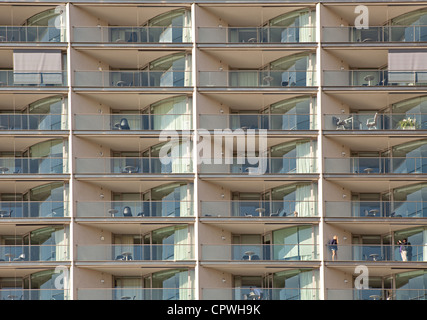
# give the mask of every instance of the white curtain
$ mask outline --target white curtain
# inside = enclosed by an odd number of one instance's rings
[[[313,288],[313,275],[312,271],[307,271],[305,272],[301,272],[299,275],[300,285],[301,293],[300,291],[301,300],[310,300],[314,299]]]
[[[422,261],[427,261],[427,229],[426,227],[423,231],[423,246],[422,251],[420,250],[418,251],[422,252],[423,256],[422,257]],[[413,253],[414,255],[414,252]]]
[[[188,240],[188,228],[186,227],[184,228],[179,228],[175,229],[174,236],[174,260],[185,260],[189,258],[188,249],[189,251]]]
[[[153,130],[180,130],[191,129],[191,123],[188,110],[188,100],[185,96],[185,98],[178,99],[172,99],[172,101],[166,102],[163,104],[158,105],[153,108],[153,119],[154,117],[153,126]]]
[[[312,25],[311,22],[311,12],[304,12],[300,14],[299,19],[300,23],[299,34],[299,42],[309,42],[313,41],[312,37],[311,36],[311,30],[313,30],[309,27]]]
[[[314,157],[311,153],[311,141],[307,141],[303,142],[297,142],[296,145],[296,172],[299,173],[310,173],[314,172],[313,169],[313,162],[314,160],[310,157]]]
[[[56,247],[56,261],[65,261],[69,260],[68,255],[68,247],[66,246],[66,242],[64,229],[60,229],[55,231],[54,234],[55,243]]]
[[[191,299],[191,290],[189,289],[188,272],[189,271],[183,271],[178,273],[179,291],[179,300],[187,300]]]
[[[193,41],[192,40],[191,37],[191,11],[186,10],[184,15],[183,32],[182,40],[184,43]]]
[[[295,204],[295,211],[298,212],[298,216],[300,217],[317,216],[316,194],[315,187],[310,184],[308,185],[299,185],[296,187],[295,196],[296,199]]]
[[[191,191],[189,185],[179,186],[180,202],[180,215],[181,217],[185,217],[192,216],[192,212]]]
[[[172,173],[187,173],[191,171],[191,160],[190,141],[185,141],[180,143],[173,146],[172,145],[171,151],[172,169]]]

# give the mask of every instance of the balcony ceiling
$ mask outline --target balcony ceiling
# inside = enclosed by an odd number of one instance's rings
[[[99,47],[103,49],[86,49],[79,51],[82,53],[97,61],[109,65],[110,68],[119,69],[137,70],[146,66],[148,63],[165,56],[181,52],[183,51],[147,50],[140,51],[133,49],[110,49]],[[87,69],[79,67],[78,61],[74,70],[81,71],[87,71],[98,70],[98,64],[94,65],[93,68]],[[106,72],[108,69],[104,69]]]
[[[45,141],[51,140],[53,137],[43,135],[38,136],[21,136],[13,138],[9,136],[0,136],[0,152],[8,151],[11,152],[15,151],[16,152],[25,151],[29,147],[38,143]]]
[[[171,268],[188,267],[194,267],[192,262],[184,263],[169,261],[165,262],[159,261],[147,262],[147,265],[144,265],[144,262],[134,261],[124,261],[118,262],[113,261],[110,263],[106,263],[100,262],[94,265],[85,266],[85,262],[77,262],[78,267],[82,269],[86,269],[93,270],[103,273],[107,275],[112,275],[118,277],[140,277],[157,272],[164,270],[170,270]],[[84,288],[78,289],[82,292],[84,292]]]
[[[149,106],[149,105],[161,100],[177,96],[177,94],[164,93],[158,94],[142,94],[130,92],[131,93],[103,92],[101,93],[98,92],[94,93],[79,93],[79,94],[97,102],[109,106],[113,109],[122,110],[142,110]],[[92,113],[98,112],[97,110],[93,110]]]
[[[344,262],[342,263],[339,262],[327,263],[327,269],[340,271],[350,275],[359,276],[361,272],[356,272],[356,267],[362,264],[366,265],[369,269],[369,277],[382,276],[388,276],[401,273],[413,271],[415,270],[412,264],[411,265],[412,268],[408,268],[406,263],[392,262],[386,266],[384,262],[373,262],[357,261],[353,263]]]
[[[404,93],[382,92],[369,92],[361,90],[353,92],[329,92],[325,94],[335,99],[338,102],[344,103],[348,106],[353,110],[371,110],[375,111],[380,110],[398,102],[425,95],[425,93]],[[329,110],[325,111],[326,114],[333,113],[341,113],[341,109],[335,111]],[[325,106],[325,109],[330,107],[329,106]]]
[[[329,50],[328,53],[342,61],[344,65],[348,65],[350,69],[358,68],[369,69],[377,69],[388,65],[388,49],[368,49],[358,50],[354,48],[349,47],[345,49],[337,49]],[[339,70],[341,66],[337,65],[337,67],[324,69],[325,70]]]
[[[385,4],[378,5],[367,5],[369,12],[369,26],[380,26],[384,24],[389,20],[402,14],[424,8],[423,6],[400,5],[392,5],[388,6]],[[350,3],[347,5],[323,4],[340,18],[341,16],[343,24],[354,25],[355,18],[361,13],[354,13],[355,9],[358,4],[354,3]],[[329,22],[325,20],[324,25],[327,26],[333,26],[338,24],[327,23]],[[331,19],[331,21],[336,21],[338,20]]]
[[[212,58],[212,57],[219,62],[220,60],[223,65],[227,65],[231,68],[236,69],[259,69],[278,59],[295,54],[302,53],[304,50],[285,50],[281,49],[261,50],[250,48],[242,48],[238,49],[205,49],[202,51]],[[217,70],[207,69],[203,65],[203,61],[201,56],[200,60],[201,66],[201,71],[215,71]]]
[[[232,191],[247,192],[262,193],[270,189],[281,186],[290,185],[302,180],[297,177],[293,180],[286,179],[275,180],[264,177],[263,181],[256,180],[252,180],[247,177],[222,179],[220,178],[209,178],[209,181],[204,181],[204,183],[210,183],[223,188],[223,189]],[[207,201],[211,200],[210,195],[204,195],[199,199],[202,201]]]
[[[296,11],[305,7],[299,7],[291,6],[287,7],[267,6],[258,6],[230,5],[226,6],[220,5],[200,4],[200,7],[209,12],[221,21],[224,21],[223,26],[244,27],[254,27],[261,26],[268,21],[273,18],[289,12]],[[219,25],[215,19],[215,23],[201,22],[201,26],[208,27],[216,27]]]
[[[51,183],[53,181],[39,180],[40,181],[34,180],[28,181],[16,180],[12,181],[8,180],[9,181],[4,181],[0,178],[0,194],[2,193],[6,193],[10,194],[12,193],[17,194],[21,194],[26,192],[30,189],[39,186]]]
[[[14,94],[6,92],[0,94],[0,109],[7,110],[13,110],[20,111],[26,107],[31,103],[51,96],[57,96],[49,93],[43,94],[36,93],[30,94]]]
[[[327,178],[327,180],[347,190],[357,193],[357,192],[366,193],[378,193],[387,192],[392,189],[418,183],[420,183],[410,177],[405,180],[400,181],[398,180],[378,178],[370,178],[365,175],[362,177],[355,177],[355,179],[349,178]],[[328,196],[326,193],[325,201],[328,201]]]
[[[408,223],[399,223],[399,219],[389,223],[385,223],[377,222],[381,219],[375,219],[375,223],[371,221],[355,222],[337,222],[327,221],[328,225],[333,226],[350,233],[354,235],[362,234],[365,235],[383,235],[392,234],[393,232],[405,229],[408,229]],[[425,226],[425,224],[421,223],[410,223],[410,228],[413,228]],[[347,241],[341,241],[341,245],[350,245],[352,240],[348,239]]]
[[[56,6],[36,5],[26,6],[16,5],[10,6],[12,5],[0,5],[0,25],[13,25],[18,26],[23,24],[27,19],[40,12],[51,9],[55,8]]]
[[[90,15],[87,19],[87,23],[80,23],[86,26],[101,24],[101,25],[120,26],[140,26],[144,24],[149,20],[163,13],[176,9],[186,7],[185,5],[177,6],[168,6],[163,3],[159,2],[159,6],[154,3],[149,6],[139,7],[132,5],[121,4],[116,6],[112,5],[111,6],[85,5],[74,4],[74,6]]]

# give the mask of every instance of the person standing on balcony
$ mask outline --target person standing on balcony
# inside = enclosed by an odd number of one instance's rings
[[[331,250],[332,254],[332,260],[336,260],[337,258],[338,242],[338,238],[335,234],[329,244],[329,249]]]
[[[406,239],[402,240],[404,241],[399,240],[398,243],[400,245],[399,250],[401,257],[402,261],[407,261],[407,246]]]

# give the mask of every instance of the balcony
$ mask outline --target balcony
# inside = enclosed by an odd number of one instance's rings
[[[327,300],[426,300],[427,298],[426,289],[392,289],[372,288],[367,289],[327,289]]]
[[[33,42],[38,43],[55,43],[66,42],[65,37],[66,31],[66,27],[40,26],[0,26],[0,43],[4,42],[8,43],[21,42],[29,43]]]
[[[427,218],[427,202],[422,200],[416,201],[383,201],[379,200],[375,201],[358,201],[326,201],[326,217],[339,217],[374,218]]]
[[[102,131],[117,130],[139,131],[164,130],[190,130],[192,127],[192,114],[95,114],[91,115],[83,114],[75,114],[75,124],[76,130],[89,130],[94,131],[98,130]]]
[[[337,257],[335,261],[367,261],[380,263],[383,262],[401,262],[406,263],[427,261],[426,251],[427,247],[426,245],[411,245],[412,249],[408,254],[407,260],[403,260],[399,251],[400,245],[375,244],[357,245],[343,245],[339,244],[337,252]],[[327,250],[328,253],[325,259],[332,261],[332,256],[331,251]]]
[[[319,246],[316,244],[310,244],[306,242],[303,244],[245,244],[224,244],[218,245],[202,244],[202,260],[207,261],[223,261],[227,262],[232,261],[240,261],[243,263],[251,263],[262,261],[315,261],[319,259]]]
[[[316,42],[316,29],[314,26],[304,27],[274,27],[271,26],[267,27],[199,27],[199,43],[215,43],[234,44],[238,43],[243,44],[263,44],[304,43],[312,43]]]
[[[109,245],[79,245],[77,249],[77,260],[81,262],[88,261],[104,262],[106,261],[123,262],[138,261],[136,262],[147,261],[169,261],[189,261],[194,260],[194,245],[188,244],[123,244],[119,245],[111,244]]]
[[[149,87],[192,87],[191,78],[192,74],[191,71],[151,71],[129,70],[124,70],[120,71],[75,71],[74,87],[81,87],[122,88],[127,87],[134,88]]]
[[[162,45],[167,44],[192,43],[189,36],[182,36],[191,34],[191,27],[165,26],[156,27],[152,26],[148,27],[134,26],[101,26],[99,27],[74,27],[74,42],[89,43],[114,43],[119,44],[123,43],[130,44],[145,44],[149,43],[162,44]]]
[[[127,219],[131,217],[173,218],[182,217],[194,217],[193,201],[164,201],[109,201],[87,202],[77,202],[77,217],[86,218],[122,218]]]
[[[223,114],[219,115],[215,114],[200,114],[200,127],[207,130],[224,129],[244,129],[242,130],[251,129],[280,130],[298,131],[305,130],[316,130],[316,114],[246,114],[240,113],[238,114]]]
[[[68,294],[67,290],[61,289],[36,289],[8,288],[0,289],[0,300],[28,300],[32,301],[37,300],[68,300]]]
[[[65,202],[61,201],[16,201],[10,202],[0,201],[0,218],[21,219],[28,219],[51,218],[58,218],[69,217],[68,207]]]
[[[427,115],[423,113],[411,113],[399,114],[395,113],[391,114],[367,113],[352,113],[350,114],[334,114],[332,115],[328,114],[324,116],[325,122],[325,130],[354,130],[358,131],[369,130],[412,130],[427,129]]]
[[[276,300],[319,300],[320,294],[319,288],[257,288],[261,293],[258,295],[251,291],[250,288],[202,288],[202,299],[205,300]]]
[[[377,157],[352,157],[348,158],[325,158],[325,172],[329,174],[354,174],[358,175],[381,174],[390,174],[397,175],[395,174],[414,175],[427,173],[427,158],[421,157],[383,157],[385,158]]]
[[[167,157],[159,158],[144,158],[140,157],[136,158],[132,157],[106,157],[102,158],[76,158],[76,174],[123,174],[127,175],[136,174],[187,174],[192,173],[192,159],[188,157],[172,158]]]
[[[260,156],[258,157],[242,157],[212,159],[202,159],[200,165],[200,173],[205,174],[225,174],[248,175],[262,175],[267,174],[274,175],[315,174],[317,171],[317,157],[266,157]]]
[[[215,87],[238,88],[263,88],[267,87],[278,88],[288,87],[292,88],[305,87],[312,87],[316,86],[316,72],[314,71],[300,70],[302,71],[274,70],[263,71],[255,70],[225,70],[221,71],[199,71],[199,87]]]
[[[78,300],[104,300],[108,301],[115,300],[193,300],[195,295],[196,289],[192,288],[142,288],[135,287],[129,288],[123,287],[125,288],[110,288],[106,289],[94,288],[78,288]]]
[[[67,130],[68,126],[67,115],[65,114],[12,114],[2,113],[0,116],[0,130],[11,131],[17,131],[40,130],[48,131],[63,130]]]
[[[318,216],[316,201],[287,201],[283,200],[279,201],[258,201],[235,200],[231,201],[201,201],[201,215],[205,217],[219,217],[223,218],[246,217],[277,218],[287,218],[310,217],[314,217]]]
[[[0,263],[3,264],[10,263],[17,264],[25,262],[63,262],[69,260],[69,245],[0,245]]]
[[[20,158],[16,157],[14,158],[0,158],[0,177],[3,175],[12,175],[45,174],[64,174],[68,172],[67,158],[54,157],[36,158]]]
[[[405,43],[418,42],[426,42],[427,26],[423,25],[412,25],[408,26],[396,25],[392,26],[388,25],[389,26],[371,26],[367,29],[364,29],[353,26],[345,27],[323,27],[323,41],[329,43],[337,43],[341,42],[346,43],[372,43],[407,42]]]
[[[326,87],[382,87],[425,86],[427,83],[427,71],[400,71],[378,70],[324,70],[324,80],[323,85]]]
[[[45,88],[56,87],[63,87],[67,86],[67,71],[62,71],[61,73],[53,72],[55,73],[45,72],[34,72],[18,73],[11,70],[0,70],[0,87],[16,87],[37,88],[41,87]],[[25,78],[20,77],[25,75]]]

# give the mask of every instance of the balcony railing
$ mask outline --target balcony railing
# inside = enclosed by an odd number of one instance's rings
[[[172,158],[166,158],[118,157],[107,157],[103,158],[76,158],[76,173],[81,174],[166,174],[187,174],[193,172],[192,165],[192,159],[188,157]]]
[[[421,113],[411,113],[399,114],[395,113],[391,114],[367,113],[352,113],[350,114],[344,114],[324,115],[325,130],[423,130],[427,129],[427,114]]]
[[[201,216],[208,217],[219,217],[223,218],[232,217],[266,217],[270,218],[287,217],[313,217],[318,216],[316,201],[288,201],[284,200],[276,201],[234,200],[230,201],[201,201]]]
[[[109,201],[87,202],[77,202],[77,216],[87,218],[103,218],[120,217],[124,218],[135,217],[156,217],[160,218],[179,217],[194,217],[193,201],[181,201],[165,200],[163,201]]]
[[[69,261],[69,245],[0,245],[0,263],[13,263],[26,262],[45,262],[49,261],[52,262]]]
[[[9,288],[0,289],[0,300],[60,300],[69,300],[69,294],[67,290],[61,289],[29,289],[15,288],[17,289]]]
[[[108,26],[100,26],[98,27],[74,27],[74,42],[81,42],[104,43],[162,43],[191,43],[191,27],[173,27],[169,26],[157,27],[123,26],[116,26],[112,27]]]
[[[389,218],[423,218],[427,217],[427,202],[421,200],[419,201],[383,201],[379,200],[375,201],[361,201],[355,200],[353,201],[326,201],[325,208],[326,217],[359,217],[366,218],[364,217]]]
[[[247,263],[259,261],[311,261],[319,259],[319,245],[305,242],[304,243],[296,244],[226,244],[216,245],[202,244],[202,260],[211,261],[242,261],[242,263]]]
[[[26,174],[63,174],[68,172],[67,158],[53,157],[47,157],[45,158],[0,158],[0,177],[4,174],[11,174],[15,175]]]
[[[282,174],[313,174],[317,172],[317,158],[313,157],[265,157],[259,156],[261,157],[253,157],[208,159],[204,158],[200,160],[200,173],[207,174],[211,173],[216,174],[232,174],[245,175]]]
[[[11,130],[15,131],[24,130],[67,130],[68,126],[67,115],[65,114],[6,114],[2,113],[4,114],[0,114],[0,130]]]
[[[303,70],[299,71],[275,70],[264,71],[254,70],[225,70],[221,71],[199,71],[199,86],[204,87],[220,87],[241,88],[256,87],[254,88],[272,87],[276,87],[280,88],[285,87],[311,87],[316,86],[316,72],[314,71]]]
[[[352,87],[361,86],[366,87],[377,86],[423,86],[427,85],[427,71],[400,71],[378,70],[325,70],[323,84],[325,86],[340,87]]]
[[[412,244],[408,250],[407,256],[407,260],[400,254],[400,245],[389,245],[385,244],[383,245],[377,244],[355,245],[343,245],[339,244],[338,247],[336,261],[369,261],[381,263],[381,261],[402,261],[406,263],[413,261],[427,261],[427,245],[414,245]],[[332,260],[332,255],[330,250],[327,250],[327,255],[325,259]]]
[[[123,244],[119,245],[112,244],[108,245],[79,245],[77,248],[77,261],[117,261],[121,262],[126,261],[183,261],[194,260],[194,245],[188,244]]]
[[[220,129],[244,129],[242,130],[251,129],[282,130],[317,130],[316,119],[316,114],[226,114],[222,115],[214,114],[200,114],[200,128],[209,130]]]
[[[3,42],[48,42],[52,43],[59,42],[66,42],[66,30],[64,27],[44,26],[0,26],[0,43]]]
[[[427,158],[421,157],[394,157],[390,158],[372,157],[352,157],[348,158],[325,158],[325,172],[331,174],[355,174],[359,175],[370,174],[420,174],[427,173]]]
[[[427,300],[427,289],[392,289],[372,288],[367,289],[327,289],[327,300]]]
[[[154,300],[194,300],[196,290],[193,288],[144,288],[132,287],[130,288],[125,287],[121,288],[78,288],[77,295],[78,300]]]
[[[124,70],[122,71],[75,71],[74,85],[77,87],[101,87],[105,88],[110,87],[161,87],[192,87],[191,76],[191,71],[156,71]]]
[[[323,27],[323,42],[345,42],[358,43],[381,42],[423,42],[427,41],[427,26],[423,25],[400,26],[397,25],[393,26],[369,26],[368,29],[363,29],[359,27],[352,26],[346,27]]]
[[[12,202],[0,201],[0,218],[25,219],[30,218],[55,218],[68,217],[69,213],[67,203],[63,201],[14,201]]]
[[[202,300],[254,300],[256,301],[261,300],[319,300],[320,294],[319,288],[255,288],[260,291],[251,291],[251,289],[247,287],[240,288],[202,288]]]
[[[309,26],[307,27],[199,27],[199,43],[277,43],[308,43],[316,41],[316,26]]]
[[[27,87],[31,88],[36,87],[63,87],[67,86],[67,71],[57,72],[42,72],[36,71],[16,72],[12,70],[0,70],[0,87]]]
[[[76,130],[127,130],[131,131],[144,130],[188,130],[192,129],[192,114],[126,114],[79,114],[75,116],[75,122]]]

